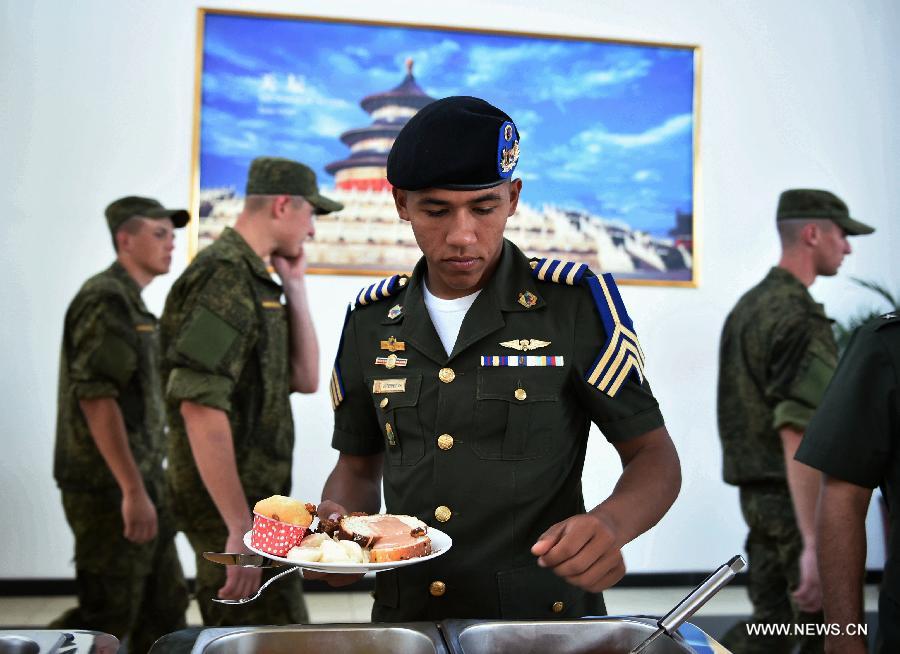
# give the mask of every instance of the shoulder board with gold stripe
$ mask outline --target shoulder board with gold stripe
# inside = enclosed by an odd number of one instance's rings
[[[345,396],[345,389],[341,374],[340,365],[340,358],[343,346],[344,332],[351,313],[351,307],[348,305],[343,326],[338,349],[331,374],[329,387],[333,411],[336,410],[343,400]]]
[[[546,281],[574,286],[579,284],[588,268],[587,264],[569,261],[557,260],[545,258],[533,259],[530,263],[532,270],[532,276],[541,281]]]
[[[625,381],[630,375],[637,383],[642,383],[644,376],[645,358],[637,337],[632,321],[628,315],[617,286],[611,274],[605,273],[599,276],[590,275],[583,277],[583,284],[589,288],[594,302],[603,323],[606,334],[606,340],[601,352],[586,375],[586,381],[592,386],[614,398]]]
[[[407,275],[397,275],[383,279],[361,290],[355,299],[354,308],[367,305],[384,299],[394,295],[406,286],[408,279]]]

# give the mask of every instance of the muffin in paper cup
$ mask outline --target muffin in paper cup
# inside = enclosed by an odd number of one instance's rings
[[[290,549],[299,544],[308,531],[308,527],[300,526],[280,521],[255,513],[251,536],[251,546],[256,549],[280,557],[285,557]]]

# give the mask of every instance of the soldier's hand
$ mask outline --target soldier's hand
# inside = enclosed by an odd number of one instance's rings
[[[625,575],[625,566],[613,526],[605,518],[589,513],[574,516],[552,526],[543,533],[530,550],[538,559],[538,566],[550,568],[569,583],[590,592],[599,592],[613,586]]]
[[[124,527],[123,535],[125,539],[138,544],[148,542],[157,536],[158,524],[157,513],[154,505],[144,488],[137,491],[123,494],[121,505],[121,510]]]
[[[799,561],[800,579],[798,587],[792,591],[792,596],[799,610],[808,613],[814,613],[822,610],[822,595],[819,575],[816,558],[816,550],[812,548],[804,548]]]
[[[305,250],[301,250],[300,256],[290,258],[275,254],[271,255],[271,262],[277,273],[281,279],[286,291],[289,290],[290,284],[294,281],[303,279],[307,268],[307,259]]]
[[[343,516],[348,515],[348,510],[342,505],[334,501],[325,499],[320,502],[317,507],[317,516],[320,521],[336,520]]]
[[[256,568],[247,568],[236,565],[226,566],[226,583],[218,590],[218,598],[223,599],[238,599],[251,596],[257,591],[261,584],[262,569]],[[234,533],[229,535],[223,551],[235,553],[253,553],[244,545],[243,534]]]

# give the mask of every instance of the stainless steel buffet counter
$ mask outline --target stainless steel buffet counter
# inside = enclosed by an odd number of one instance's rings
[[[512,652],[519,654],[625,654],[657,629],[655,619],[636,617],[604,617],[590,619],[559,621],[509,621],[447,620],[439,623],[419,622],[396,624],[336,624],[210,628],[191,628],[162,637],[151,649],[151,654],[318,654],[329,653],[390,654],[472,654]],[[118,640],[111,635],[89,631],[26,630],[0,630],[0,654],[112,654],[118,650]],[[652,643],[645,654],[721,654],[727,651],[694,625],[684,624],[675,637],[663,636]]]
[[[249,654],[255,652],[270,654],[295,654],[332,652],[370,654],[396,653],[411,654],[473,654],[506,652],[544,654],[625,654],[656,630],[655,619],[636,617],[606,617],[590,619],[561,621],[508,621],[448,620],[437,623],[424,622],[396,624],[337,624],[216,628],[187,630],[159,639],[150,654]],[[645,654],[719,654],[727,651],[694,625],[685,624],[674,637],[664,636],[653,642]]]

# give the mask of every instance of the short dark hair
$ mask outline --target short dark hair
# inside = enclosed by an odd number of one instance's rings
[[[120,232],[124,232],[133,235],[137,233],[144,223],[144,218],[137,215],[133,215],[120,224],[116,230],[112,235],[112,240],[115,252],[118,253],[119,249],[117,239],[117,234]]]
[[[255,194],[246,196],[244,204],[245,210],[252,212],[257,212],[262,210],[278,196],[276,195],[265,195]],[[307,202],[306,198],[301,196],[287,195],[290,199],[292,207],[296,208],[304,202]]]
[[[827,230],[838,227],[834,222],[826,218],[799,218],[797,219],[785,219],[779,220],[776,224],[780,238],[783,247],[790,247],[796,244],[800,239],[800,235],[803,229],[806,225],[811,223]]]

